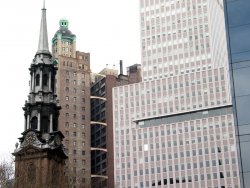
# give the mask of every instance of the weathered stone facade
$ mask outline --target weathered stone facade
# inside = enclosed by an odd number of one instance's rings
[[[37,131],[29,130],[24,133],[24,137],[21,138],[21,144],[20,148],[16,149],[13,155],[15,156],[15,181],[14,188],[62,188],[67,187],[67,183],[64,174],[64,170],[65,160],[67,157],[63,152],[61,143],[62,139],[62,135],[59,131],[52,134],[42,134]],[[41,137],[46,137],[45,140]]]

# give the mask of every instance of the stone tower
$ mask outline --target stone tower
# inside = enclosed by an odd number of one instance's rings
[[[49,52],[48,43],[46,15],[45,5],[42,10],[42,15],[38,50],[36,53],[29,70],[31,75],[30,86],[30,92],[28,97],[28,101],[25,102],[24,111],[25,120],[24,131],[21,138],[19,138],[20,142],[20,148],[17,147],[13,154],[15,157],[15,188],[62,188],[67,187],[66,185],[64,173],[64,167],[67,156],[64,152],[64,148],[62,142],[64,136],[58,129],[58,119],[60,107],[58,104],[57,97],[55,93],[55,78],[57,70],[52,61],[52,54]]]

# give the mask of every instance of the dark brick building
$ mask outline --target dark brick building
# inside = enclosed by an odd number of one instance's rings
[[[127,75],[123,75],[122,68],[122,62],[120,68],[120,72],[119,76],[117,70],[105,68],[100,73],[95,75],[92,77],[91,92],[91,151],[91,163],[92,183],[92,187],[96,188],[105,187],[111,188],[115,187],[114,182],[114,171],[113,132],[113,125],[112,94],[112,88],[117,86],[140,82],[141,80],[141,70],[138,64],[128,67],[127,71]]]

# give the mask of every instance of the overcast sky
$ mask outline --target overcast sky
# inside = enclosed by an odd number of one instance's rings
[[[124,60],[125,67],[136,63],[140,63],[140,48],[139,15],[139,1],[135,0],[46,0],[47,17],[49,44],[51,46],[51,40],[55,33],[59,28],[59,19],[66,18],[69,22],[69,28],[77,37],[76,45],[78,51],[89,52],[91,55],[91,66],[92,72],[98,72],[108,64],[112,68],[114,64],[118,69],[118,64],[120,59]],[[0,27],[0,61],[1,65],[0,74],[0,83],[1,89],[0,96],[1,100],[0,127],[0,159],[9,155],[14,150],[14,146],[24,129],[24,113],[22,109],[27,98],[29,90],[29,73],[28,69],[33,58],[37,50],[41,16],[42,0],[8,0],[1,2],[0,15],[1,20]]]

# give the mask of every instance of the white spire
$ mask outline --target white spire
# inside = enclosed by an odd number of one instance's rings
[[[47,26],[46,15],[45,0],[43,2],[42,17],[41,19],[40,34],[38,48],[37,54],[43,53],[50,54],[48,45],[48,41]]]

